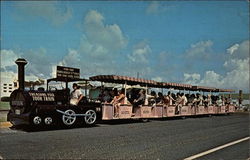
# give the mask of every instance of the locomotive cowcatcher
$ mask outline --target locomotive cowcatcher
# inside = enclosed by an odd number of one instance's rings
[[[62,124],[68,126],[70,126],[81,123],[84,123],[88,125],[92,125],[96,123],[100,116],[101,112],[101,104],[97,102],[91,102],[85,97],[79,102],[77,106],[70,105],[70,91],[68,87],[68,82],[84,81],[87,85],[88,80],[79,78],[79,69],[58,66],[62,69],[59,75],[57,72],[57,78],[47,79],[47,88],[46,92],[43,88],[36,90],[26,90],[24,85],[25,81],[25,66],[27,63],[26,59],[20,58],[15,61],[18,66],[18,76],[19,88],[12,92],[10,96],[10,110],[7,116],[7,120],[9,121],[14,125],[19,125],[23,124],[28,125],[34,125],[38,126],[43,125]],[[65,83],[65,89],[60,89],[49,90],[48,84],[53,81]]]

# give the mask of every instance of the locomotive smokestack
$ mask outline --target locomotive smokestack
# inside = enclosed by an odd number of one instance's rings
[[[17,59],[15,62],[18,66],[18,76],[19,88],[20,90],[24,90],[25,86],[24,87],[25,79],[24,77],[25,73],[24,67],[27,63],[27,61],[25,59],[21,58]]]

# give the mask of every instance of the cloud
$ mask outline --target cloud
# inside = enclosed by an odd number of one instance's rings
[[[10,79],[17,79],[17,73],[11,72],[1,72],[1,81],[8,81]]]
[[[199,83],[201,77],[200,74],[196,73],[191,74],[185,73],[184,74],[184,81],[189,84],[195,84]]]
[[[17,60],[19,56],[20,55],[16,54],[13,50],[7,50],[3,49],[2,51],[1,49],[1,70],[4,71],[9,71],[12,67],[13,66],[17,65],[15,64],[15,60]]]
[[[232,60],[232,62],[227,64],[233,65],[232,66],[233,69],[229,72],[227,72],[227,73],[223,80],[225,88],[227,86],[228,86],[239,89],[243,89],[243,90],[248,92],[249,94],[249,58],[247,58],[243,60],[241,59]]]
[[[224,86],[223,77],[219,74],[213,71],[206,71],[204,76],[199,83],[199,85],[208,86],[220,87]]]
[[[120,65],[118,60],[121,54],[120,52],[127,46],[127,39],[123,33],[119,25],[117,24],[105,24],[105,18],[102,14],[95,10],[90,10],[85,16],[83,20],[83,29],[84,33],[81,38],[80,42],[79,47],[75,49],[71,49],[61,62],[67,63],[65,64],[70,65],[70,61],[73,66],[77,66],[81,68],[81,73],[84,73],[83,76],[91,76],[97,74],[114,74],[120,72]]]
[[[116,58],[120,54],[118,52],[126,46],[127,41],[120,28],[117,24],[111,25],[106,25],[104,22],[104,16],[95,10],[90,10],[86,15],[83,21],[84,34],[80,35],[82,36],[79,43],[79,47],[75,48],[68,49],[67,54],[61,58],[58,62],[52,64],[49,69],[51,77],[56,77],[56,65],[78,68],[80,68],[81,73],[81,77],[87,78],[94,75],[101,74],[115,74],[119,70],[116,62]]]
[[[210,52],[211,54],[211,48],[213,44],[213,42],[209,40],[205,41],[201,41],[196,43],[197,44],[192,44],[188,50],[186,50],[185,54],[187,58],[200,58],[205,59],[203,58],[208,58],[209,54]]]
[[[73,49],[69,49],[67,54],[64,56],[62,60],[55,64],[52,64],[51,67],[51,72],[50,76],[54,78],[56,77],[57,66],[64,66],[78,68],[82,67],[79,65],[81,64],[80,57],[79,53],[75,50]]]
[[[14,72],[10,71],[6,71],[8,72],[2,72],[0,73],[1,75],[1,82],[3,81],[7,82],[5,81],[9,81],[15,79],[17,80],[18,78],[18,74]],[[25,81],[35,81],[39,79],[40,78],[35,75],[31,74],[29,75],[25,75]]]
[[[229,88],[238,90],[241,89],[245,91],[245,92],[249,92],[249,57],[246,55],[249,55],[249,41],[243,41],[242,43],[233,45],[227,49],[227,60],[225,60],[223,66],[228,71],[224,74],[219,74],[212,70],[209,70],[205,72],[203,77],[201,78],[200,74],[196,73],[190,73],[192,74],[184,73],[184,82],[187,83],[198,85],[210,86],[220,88]]]
[[[95,10],[90,10],[85,16],[83,20],[83,29],[84,33],[81,38],[80,43],[78,48],[69,50],[69,52],[57,63],[52,68],[53,75],[55,75],[55,66],[60,64],[63,65],[80,68],[83,77],[87,77],[100,74],[114,74],[132,76],[136,76],[136,73],[139,72],[141,77],[147,76],[152,72],[152,68],[147,64],[149,55],[152,51],[148,43],[144,40],[133,46],[132,51],[129,56],[122,51],[127,47],[128,41],[126,37],[118,24],[105,24],[105,18],[102,14]],[[124,59],[124,61],[121,60]]]
[[[27,75],[34,75],[43,78],[47,78],[50,76],[51,66],[52,65],[54,60],[53,56],[52,56],[48,54],[46,49],[42,48],[38,48],[40,49],[33,49],[26,51],[24,52],[26,52],[23,56],[28,62],[27,66],[26,67],[26,71]]]
[[[117,51],[123,48],[127,45],[127,40],[123,34],[120,28],[117,24],[107,25],[109,24],[104,24],[104,20],[105,20],[102,14],[94,10],[90,10],[87,14],[84,19],[84,29],[86,33],[86,37],[92,48],[101,50],[105,49],[111,51]]]
[[[227,53],[231,54],[231,55],[239,48],[239,44],[236,44],[227,49]]]
[[[156,77],[154,77],[151,79],[159,82],[162,82],[163,80],[163,78],[158,76]]]
[[[59,61],[59,65],[63,66],[76,67],[77,67],[78,64],[79,66],[80,61],[80,57],[79,53],[75,50],[74,49],[70,49],[69,48],[68,53],[63,59],[60,63]]]
[[[146,9],[146,13],[151,14],[153,14],[158,13],[159,9],[160,6],[158,1],[152,1],[148,6]]]
[[[101,44],[91,43],[88,38],[84,35],[83,35],[80,41],[80,43],[79,52],[80,52],[85,55],[96,59],[100,59],[111,57],[116,54],[111,48],[105,47]]]
[[[133,62],[140,63],[147,63],[148,61],[148,56],[152,51],[150,47],[147,43],[146,41],[142,41],[140,42],[134,46],[132,53],[128,55],[128,59]]]
[[[149,2],[151,3],[147,6],[146,11],[147,14],[157,14],[162,13],[174,8],[174,6],[166,5],[165,4],[167,3],[162,3],[158,1],[151,1],[153,2]]]
[[[250,41],[248,40],[247,40],[243,41],[243,42],[239,44],[235,44],[230,47],[227,49],[227,53],[231,54],[227,57],[232,58],[234,58],[241,59],[249,57],[249,53],[250,55],[249,51]]]
[[[59,26],[67,22],[72,16],[72,9],[68,7],[65,9],[60,8],[59,2],[51,1],[38,1],[40,2],[34,1],[31,1],[27,2],[16,2],[15,7],[20,11],[18,12],[22,13],[16,16],[20,19],[27,19],[27,17],[33,18],[36,17],[40,17],[48,21],[53,25],[55,26]]]

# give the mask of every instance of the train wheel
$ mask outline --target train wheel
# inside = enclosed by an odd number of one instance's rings
[[[84,120],[87,125],[92,125],[96,122],[97,116],[96,112],[94,110],[88,109],[90,110],[87,110],[85,114],[86,114],[88,115],[84,117]]]
[[[51,125],[53,123],[53,119],[51,117],[47,117],[44,119],[44,123],[47,125]]]
[[[76,112],[70,109],[66,110],[65,112],[67,115],[64,114],[62,117],[62,119],[63,123],[67,126],[69,126],[73,125],[76,120],[76,116],[74,116],[75,113]]]
[[[40,125],[42,121],[41,117],[37,116],[36,115],[33,119],[33,124],[36,125]]]

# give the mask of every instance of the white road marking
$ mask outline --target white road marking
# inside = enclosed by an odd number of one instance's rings
[[[3,158],[0,154],[0,160],[3,160]]]
[[[204,152],[202,152],[198,154],[185,158],[184,160],[192,160],[203,156],[219,150],[236,144],[250,139],[250,137],[246,137],[241,139],[240,139],[226,144],[221,146],[219,146],[217,147]]]

